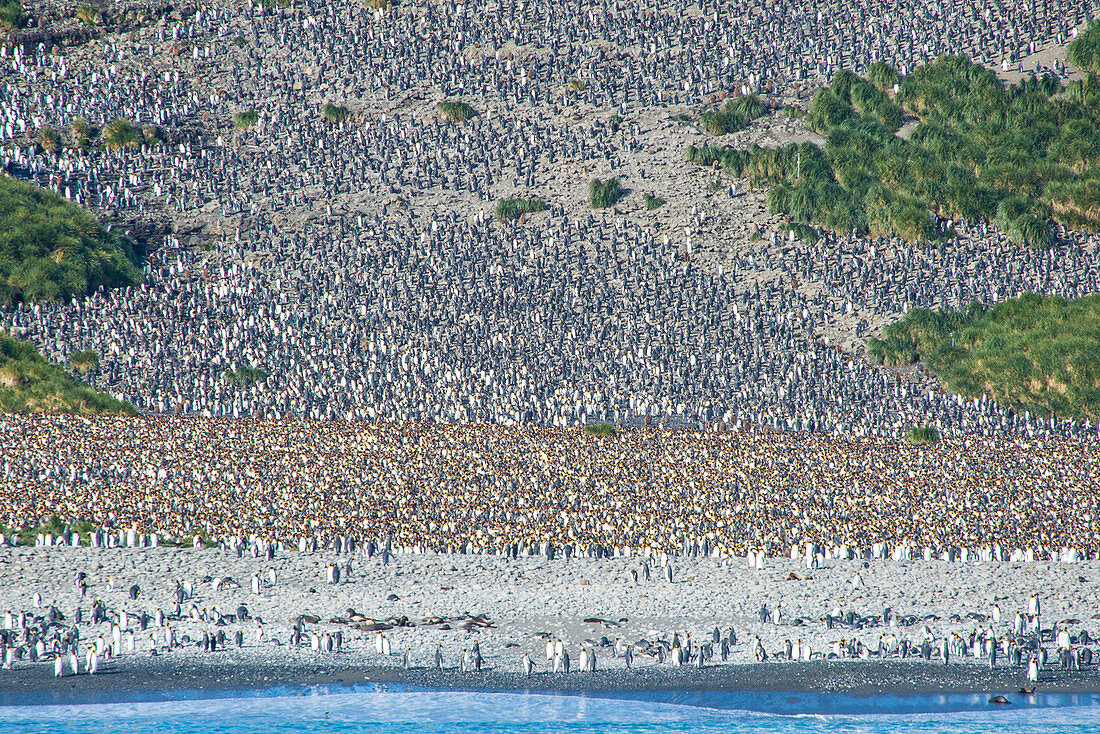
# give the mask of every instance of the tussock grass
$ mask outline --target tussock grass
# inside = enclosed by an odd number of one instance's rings
[[[728,100],[721,109],[705,112],[700,117],[700,121],[704,128],[709,134],[717,136],[737,132],[747,127],[752,121],[761,117],[767,113],[767,106],[755,95],[747,95]]]
[[[585,425],[583,429],[584,434],[597,437],[615,437],[617,432],[614,426],[607,422],[600,422]]]
[[[102,286],[110,287],[136,284],[141,281],[132,244],[127,240],[105,231],[98,221],[75,204],[54,193],[0,174],[0,306],[20,302],[51,302],[89,293]]]
[[[868,340],[868,356],[879,364],[902,365],[920,361],[937,374],[950,390],[968,396],[988,395],[1002,404],[1045,417],[1053,415],[1096,421],[1100,416],[1100,294],[1069,300],[1058,297],[1029,294],[986,308],[975,303],[961,311],[910,310],[901,320],[884,328],[883,338]]]
[[[248,384],[266,381],[268,374],[266,370],[248,365],[243,365],[234,370],[225,372],[225,380],[231,383],[239,383]]]
[[[133,415],[137,413],[133,405],[115,399],[78,381],[59,366],[46,360],[30,342],[15,339],[0,331],[0,411],[15,413],[60,413],[93,414],[107,413]]]
[[[131,121],[121,118],[117,118],[103,127],[101,134],[101,141],[105,148],[115,150],[130,147],[140,147],[146,138],[142,130],[136,127]]]
[[[99,353],[95,350],[82,350],[74,352],[69,355],[69,361],[71,366],[78,371],[86,373],[98,370],[100,366],[100,358]]]
[[[613,177],[605,180],[594,178],[589,181],[588,190],[590,203],[593,208],[602,209],[614,206],[625,194],[617,177]]]
[[[769,186],[769,208],[797,223],[812,224],[843,235],[897,236],[913,243],[925,242],[952,234],[946,220],[994,220],[1016,244],[1040,248],[1053,243],[1057,223],[1071,230],[1100,229],[1100,82],[1095,75],[1071,84],[1063,97],[1056,77],[1032,78],[1007,88],[992,72],[959,56],[944,56],[895,83],[896,72],[883,65],[873,66],[866,81],[848,71],[839,72],[814,98],[805,116],[806,125],[826,137],[824,148],[805,143],[774,149],[709,146],[688,149],[688,159],[703,166],[721,167]],[[908,115],[918,121],[907,141],[894,134]]]
[[[99,11],[96,7],[86,4],[79,4],[74,11],[74,17],[82,23],[88,26],[95,26],[99,24],[100,20],[100,15]]]
[[[467,103],[462,101],[442,101],[437,104],[437,109],[443,118],[453,123],[461,123],[476,117],[479,113],[471,106]]]
[[[1084,32],[1067,47],[1067,60],[1082,71],[1093,72],[1100,72],[1100,19],[1095,19],[1089,22]]]
[[[345,121],[349,118],[351,113],[347,107],[336,105],[331,102],[326,102],[322,109],[322,114],[325,120],[332,124],[339,124]]]
[[[85,118],[79,117],[73,120],[70,125],[70,132],[73,143],[76,147],[86,149],[91,147],[91,141],[94,136],[95,132]]]
[[[518,220],[522,215],[545,211],[548,208],[546,202],[540,198],[512,198],[498,201],[496,208],[496,216],[502,221]]]
[[[258,120],[258,115],[255,110],[250,109],[233,114],[233,123],[236,128],[240,130],[246,130],[254,127]]]
[[[26,22],[26,18],[20,0],[0,0],[0,27],[10,32],[16,31],[22,28]]]
[[[941,440],[941,436],[940,431],[934,426],[927,425],[923,426],[916,426],[909,429],[906,434],[907,440],[915,444],[933,445],[937,443]]]
[[[35,141],[46,151],[52,153],[57,153],[61,146],[61,140],[59,134],[48,124],[41,127]]]

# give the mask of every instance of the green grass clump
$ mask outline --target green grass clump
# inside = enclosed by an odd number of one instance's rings
[[[338,106],[331,102],[326,102],[322,109],[323,116],[326,121],[333,124],[340,124],[347,120],[350,116],[350,112],[346,106]]]
[[[20,0],[0,0],[0,27],[12,32],[19,30],[24,26],[26,19]]]
[[[92,145],[91,141],[94,136],[94,132],[88,121],[84,118],[78,117],[73,120],[70,125],[71,138],[74,146],[85,150],[90,149]]]
[[[258,122],[258,115],[255,110],[250,109],[245,111],[240,112],[233,115],[233,122],[235,127],[240,130],[246,130],[252,128]]]
[[[109,149],[119,149],[129,147],[140,147],[145,140],[145,136],[142,130],[137,127],[130,121],[122,118],[118,118],[104,126],[101,133],[102,144]]]
[[[613,425],[607,422],[597,422],[599,423],[588,424],[584,426],[583,430],[584,434],[597,437],[615,437],[618,433]]]
[[[69,355],[69,361],[73,368],[81,372],[85,373],[98,370],[100,366],[100,360],[99,353],[95,350],[83,350],[74,352]]]
[[[923,426],[918,426],[910,428],[906,433],[906,437],[911,443],[918,444],[934,445],[941,440],[941,436],[940,431],[934,426],[927,425]]]
[[[643,199],[643,203],[646,210],[651,211],[658,209],[666,203],[665,199],[659,196],[646,194]]]
[[[78,381],[60,367],[46,360],[32,343],[15,339],[0,331],[0,411],[14,413],[56,413],[99,414],[104,413],[134,415],[138,412],[130,403],[119,401]]]
[[[974,304],[959,312],[912,309],[899,321],[885,328],[882,339],[868,340],[868,356],[877,363],[900,366],[921,360],[953,392],[973,396],[984,394],[1012,408],[1045,417],[1053,415],[1096,421],[1100,416],[1100,294],[1069,300],[1055,296],[1024,295],[987,308]]]
[[[52,153],[57,153],[61,146],[61,140],[59,134],[48,124],[41,127],[36,138],[39,145],[46,151]]]
[[[568,79],[567,86],[571,91],[578,92],[586,91],[588,85],[584,80],[577,78]]]
[[[590,203],[593,208],[601,209],[608,208],[616,204],[625,194],[617,177],[613,177],[606,180],[602,180],[598,178],[591,179],[588,186],[589,198]]]
[[[873,64],[867,69],[866,78],[875,88],[882,92],[887,93],[892,92],[894,85],[900,83],[901,78],[897,71],[890,65],[880,61]]]
[[[90,5],[84,4],[80,4],[75,8],[74,15],[79,21],[88,26],[93,26],[98,25],[100,18],[98,9]]]
[[[459,123],[464,122],[477,116],[478,112],[465,102],[459,101],[451,102],[447,101],[437,103],[437,108],[441,116],[445,119],[453,123]]]
[[[1088,72],[1100,72],[1100,20],[1095,19],[1089,22],[1084,32],[1079,35],[1077,39],[1070,43],[1067,49],[1067,60],[1079,69]]]
[[[959,56],[945,56],[896,82],[896,71],[876,64],[869,72],[870,82],[844,70],[815,96],[805,117],[807,126],[825,136],[825,145],[793,144],[775,150],[753,147],[745,151],[715,146],[688,149],[688,159],[701,165],[720,166],[769,186],[769,208],[796,222],[816,225],[843,235],[898,236],[910,242],[926,242],[951,232],[941,222],[961,219],[994,221],[1017,244],[1039,247],[1052,243],[1057,224],[1071,230],[1100,229],[1100,81],[1094,76],[1072,83],[1063,97],[1057,78],[1032,78],[1007,88],[994,73]],[[917,122],[907,141],[895,135],[907,115]],[[897,96],[890,96],[895,82],[900,86]]]
[[[268,374],[265,369],[253,367],[249,365],[242,365],[234,371],[226,371],[225,378],[228,382],[235,383],[248,383],[262,382],[267,379]]]
[[[89,293],[102,286],[109,287],[132,285],[142,281],[130,241],[105,231],[98,221],[78,206],[53,192],[0,175],[0,306],[20,302],[52,302]]]
[[[365,7],[372,10],[388,11],[392,6],[391,0],[362,0]]]
[[[546,202],[540,198],[513,198],[498,201],[496,208],[496,216],[503,221],[517,220],[523,215],[545,211],[547,208]]]
[[[700,117],[700,121],[706,131],[712,135],[721,135],[737,132],[745,128],[754,120],[766,114],[768,107],[755,95],[747,95],[728,100],[721,109],[705,112]]]

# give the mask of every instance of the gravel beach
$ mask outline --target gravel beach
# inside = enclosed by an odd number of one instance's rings
[[[176,645],[166,647],[163,628],[134,629],[134,651],[124,642],[121,654],[101,661],[96,674],[55,677],[52,662],[19,660],[0,672],[0,702],[11,705],[25,700],[111,700],[265,688],[388,681],[445,689],[590,691],[671,690],[773,690],[843,692],[848,694],[1013,691],[1025,685],[1043,692],[1100,692],[1100,674],[1092,664],[1075,671],[1061,670],[1053,644],[1053,631],[1065,627],[1076,639],[1100,626],[1095,614],[1100,575],[1095,564],[857,560],[832,560],[812,571],[797,561],[771,557],[763,570],[749,568],[744,559],[671,558],[673,582],[655,573],[649,582],[631,579],[639,558],[557,558],[409,554],[390,557],[287,551],[270,561],[213,549],[165,548],[14,547],[0,551],[0,611],[27,612],[27,623],[54,605],[71,626],[78,603],[82,607],[81,646],[110,637],[122,611],[130,628],[164,610]],[[915,647],[924,638],[966,637],[992,625],[989,615],[995,603],[1007,620],[1037,592],[1043,601],[1042,639],[1051,654],[1037,684],[1024,683],[1024,668],[1009,665],[1004,657],[992,671],[986,659],[953,656],[949,664],[920,658]],[[662,664],[642,653],[643,643],[691,634],[700,645],[717,630],[736,637],[725,663],[716,656],[703,668]],[[551,673],[545,657],[546,639],[561,640],[575,661],[583,644],[596,652],[597,672]],[[458,672],[460,656],[477,641],[484,663],[481,672]],[[831,654],[839,640],[860,642],[868,651],[863,659],[836,659]],[[909,639],[914,646],[904,660],[880,652],[879,639]],[[811,661],[782,660],[785,640],[800,640],[812,650]],[[307,640],[310,633],[333,636],[340,632],[340,651],[316,651]],[[174,618],[175,580],[188,582],[194,592]],[[248,578],[275,568],[278,581],[252,593]],[[204,653],[197,640],[222,629],[226,646]],[[101,599],[113,621],[88,624],[90,606]],[[327,567],[338,562],[345,569],[350,558],[352,569],[338,584],[327,583]],[[614,652],[616,639],[635,646],[632,670]],[[826,626],[825,617],[855,611],[855,624]],[[762,604],[773,612],[780,603],[778,622],[758,619]],[[770,661],[756,663],[752,650],[757,636]],[[520,672],[524,652],[537,663],[530,678]],[[87,596],[81,597],[74,581],[81,570],[86,574]],[[304,632],[302,645],[290,644],[296,622]],[[390,654],[378,653],[378,633],[387,637]],[[435,650],[443,652],[443,669],[434,669]],[[241,648],[233,644],[236,630],[243,631]],[[140,589],[136,599],[128,598],[135,583]],[[250,619],[236,619],[243,605]],[[997,634],[1009,632],[1003,620]]]

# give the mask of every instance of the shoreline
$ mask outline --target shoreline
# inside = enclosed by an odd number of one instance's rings
[[[974,706],[973,696],[1007,695],[1013,703],[1024,702],[1033,705],[1049,696],[1100,700],[1100,671],[1073,672],[1047,669],[1032,695],[1019,694],[1024,670],[1007,666],[992,671],[983,665],[912,662],[816,661],[805,663],[741,664],[702,669],[688,668],[616,669],[567,674],[540,673],[527,678],[518,673],[489,669],[479,673],[462,673],[456,670],[403,669],[385,666],[351,666],[329,663],[235,665],[232,661],[214,662],[131,657],[114,661],[96,674],[54,678],[49,665],[27,665],[16,674],[0,677],[0,707],[163,701],[319,693],[338,694],[391,684],[401,689],[459,692],[530,693],[666,700],[674,702],[721,706],[724,695],[753,699],[766,706],[771,697],[775,706],[805,704],[824,697],[848,702],[853,710],[874,709],[874,699],[886,697],[903,701],[938,696],[968,701],[968,708]]]
[[[774,558],[765,570],[711,558],[674,558],[674,579],[633,577],[637,558],[564,559],[415,555],[384,559],[341,556],[325,551],[280,554],[271,560],[201,549],[14,548],[0,554],[0,608],[10,651],[22,650],[0,674],[0,705],[162,700],[348,689],[376,684],[449,691],[519,691],[687,701],[719,706],[780,705],[789,697],[825,707],[853,697],[966,697],[965,706],[985,705],[992,694],[1016,699],[1027,672],[999,650],[994,670],[974,643],[981,638],[1029,655],[1040,647],[1048,652],[1036,688],[1039,694],[1100,695],[1095,606],[1100,593],[1100,568],[1095,564],[1035,564],[833,560],[807,574],[799,561]],[[39,663],[31,663],[30,645],[43,631],[80,652],[80,675],[54,678],[53,651],[38,650]],[[1012,633],[1016,613],[1035,601],[1035,571],[1042,570],[1044,616],[1034,632]],[[1066,633],[1075,649],[1091,652],[1076,672],[1061,669],[1054,633]],[[551,673],[545,650],[559,642],[574,662],[571,674]],[[950,664],[923,659],[919,646],[950,647]],[[460,661],[470,663],[476,643],[483,672],[459,672]],[[349,568],[353,571],[335,583],[326,579],[333,567]],[[582,658],[595,654],[597,671],[583,671]],[[209,636],[221,637],[215,652],[203,651]],[[522,675],[527,658],[535,663],[533,677]],[[98,673],[86,672],[98,648]],[[708,650],[704,668],[696,667],[703,648]],[[629,671],[625,650],[634,650]]]

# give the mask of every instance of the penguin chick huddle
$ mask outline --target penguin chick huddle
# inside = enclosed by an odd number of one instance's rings
[[[840,438],[809,432],[709,431],[622,428],[612,437],[590,436],[576,428],[177,418],[106,418],[0,415],[0,522],[12,529],[33,527],[56,516],[63,526],[82,520],[101,531],[80,541],[134,545],[170,538],[187,544],[253,538],[290,548],[323,547],[354,540],[386,552],[405,551],[508,555],[616,556],[673,552],[758,561],[796,551],[811,568],[819,559],[867,557],[1034,560],[1095,558],[1100,549],[1095,523],[1100,514],[1100,444],[1089,441],[1036,441],[947,438],[933,447],[874,437]],[[332,567],[324,581],[335,582],[346,569]]]

